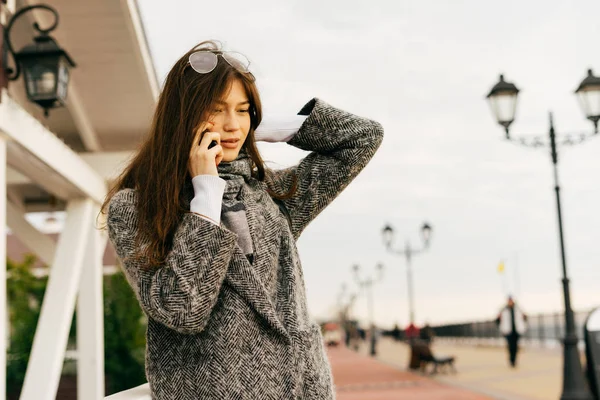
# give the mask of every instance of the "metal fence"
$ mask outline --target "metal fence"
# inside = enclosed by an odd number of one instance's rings
[[[527,330],[523,337],[524,339],[538,342],[542,344],[549,343],[556,343],[563,339],[565,332],[565,326],[564,313],[552,313],[550,314],[542,314],[528,315],[527,326]],[[432,327],[436,337],[468,338],[489,339],[502,337],[495,319],[486,321],[479,321],[437,326]],[[578,338],[582,340],[585,321],[592,310],[575,313],[575,321]]]

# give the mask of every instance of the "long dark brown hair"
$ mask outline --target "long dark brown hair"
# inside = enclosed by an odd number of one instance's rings
[[[205,50],[220,54],[220,45],[213,41],[205,41],[194,47],[179,59],[168,74],[157,104],[149,134],[130,163],[109,191],[101,210],[105,215],[109,202],[118,191],[127,188],[136,189],[137,195],[138,229],[135,259],[142,259],[144,264],[149,268],[161,265],[172,245],[173,235],[184,214],[189,211],[189,194],[183,189],[192,182],[188,170],[189,153],[195,133],[203,121],[207,119],[215,102],[225,95],[235,80],[241,81],[250,102],[250,112],[251,126],[243,147],[252,161],[253,178],[263,181],[265,177],[265,166],[256,146],[254,132],[262,118],[262,107],[254,76],[250,73],[240,72],[221,57],[217,57],[218,63],[214,70],[205,74],[198,73],[191,68],[188,61],[190,54],[199,50]],[[291,196],[297,187],[295,181],[286,195],[269,192],[272,197],[283,199]],[[142,239],[147,246],[140,246]]]

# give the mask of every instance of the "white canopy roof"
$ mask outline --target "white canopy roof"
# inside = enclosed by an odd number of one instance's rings
[[[12,99],[75,152],[104,178],[108,178],[120,170],[123,162],[137,146],[149,128],[158,93],[159,87],[135,0],[48,0],[42,2],[56,9],[60,17],[59,25],[51,34],[70,55],[78,66],[71,71],[67,107],[51,110],[48,119],[44,117],[41,109],[27,101],[23,85],[23,78],[10,83],[9,92]],[[26,210],[31,211],[53,209],[48,207],[49,193],[38,184],[31,182],[31,174],[24,165],[19,165],[19,157],[11,157],[9,152],[8,189],[11,200],[20,199]],[[43,29],[53,22],[52,14],[42,10],[35,10],[18,19],[11,33],[13,45],[16,50],[29,43],[34,35],[32,24],[36,20]],[[38,2],[29,0],[17,1],[17,9]],[[63,209],[63,202],[59,199],[56,209]]]

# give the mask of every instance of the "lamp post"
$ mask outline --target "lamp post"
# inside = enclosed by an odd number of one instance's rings
[[[369,277],[362,280],[359,273],[360,269],[359,265],[354,265],[353,268],[354,277],[357,283],[361,289],[363,288],[367,291],[368,310],[370,326],[370,353],[372,356],[376,356],[376,348],[375,327],[374,320],[373,297],[373,292],[372,287],[374,283],[381,280],[383,275],[383,266],[380,262],[376,266],[376,270],[377,274],[376,279]]]
[[[504,77],[500,75],[500,81],[495,85],[487,96],[498,123],[505,128],[506,139],[527,147],[549,147],[553,168],[558,225],[560,243],[562,270],[562,283],[565,312],[565,327],[563,370],[563,388],[561,400],[591,400],[592,396],[586,385],[577,347],[578,340],[576,331],[574,315],[572,310],[566,260],[558,171],[558,158],[557,145],[573,145],[581,143],[598,133],[598,122],[600,118],[600,78],[594,76],[592,70],[588,70],[588,75],[581,83],[575,92],[579,97],[581,105],[586,116],[594,125],[594,132],[568,136],[558,143],[553,123],[552,113],[549,114],[549,142],[545,142],[539,137],[532,138],[522,137],[516,140],[510,135],[509,128],[515,117],[516,105],[518,90],[514,84],[504,81]]]
[[[338,296],[337,301],[337,308],[339,313],[340,323],[345,326],[346,322],[347,323],[349,311],[352,306],[354,301],[356,297],[356,293],[349,294],[347,290],[347,286],[344,282],[341,286],[341,290]]]
[[[389,252],[405,257],[407,266],[407,280],[410,324],[414,324],[415,318],[413,280],[411,260],[413,256],[422,253],[428,249],[432,232],[432,226],[424,222],[421,228],[421,233],[424,247],[417,249],[412,248],[408,240],[405,243],[404,249],[396,249],[392,247],[395,233],[393,227],[389,224],[384,227],[382,231],[383,240],[386,247]]]
[[[48,34],[58,26],[59,16],[55,9],[47,5],[38,4],[22,8],[12,16],[4,32],[4,38],[5,50],[12,55],[14,62],[14,69],[8,67],[6,58],[3,57],[3,69],[7,71],[9,80],[13,81],[19,78],[22,70],[24,74],[25,84],[28,99],[43,108],[45,116],[48,116],[49,109],[66,105],[70,68],[77,66],[67,52],[60,47],[54,38]],[[41,9],[49,11],[55,16],[55,23],[47,29],[41,29],[36,22],[33,26],[40,34],[34,38],[34,43],[26,46],[16,53],[13,48],[10,38],[10,32],[16,20],[24,14],[35,9]]]
[[[354,293],[350,294],[347,300],[344,300],[347,293],[347,289],[346,284],[342,284],[340,295],[338,297],[338,305],[340,322],[345,333],[345,341],[346,347],[350,348],[351,339],[353,339],[352,334],[350,318],[350,311],[358,294]]]

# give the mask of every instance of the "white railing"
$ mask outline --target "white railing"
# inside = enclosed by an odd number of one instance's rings
[[[151,400],[150,388],[148,382],[146,384],[124,391],[114,394],[105,398],[105,400]]]
[[[1,89],[0,120],[0,237],[5,238],[5,227],[8,222],[11,229],[24,243],[34,243],[32,250],[51,265],[48,282],[34,338],[21,394],[21,400],[51,400],[55,398],[60,379],[73,313],[77,306],[77,335],[78,357],[77,381],[78,399],[101,400],[104,396],[104,353],[102,291],[102,259],[107,240],[107,234],[96,229],[96,218],[106,194],[106,184],[103,178],[76,153],[62,142],[40,122],[9,97],[6,89]],[[67,200],[65,225],[57,243],[40,244],[41,234],[28,224],[24,216],[25,210],[18,207],[10,207],[11,217],[7,218],[6,167],[9,163],[34,182],[56,196]],[[6,271],[5,240],[0,246],[0,332],[6,332],[6,292],[5,279]],[[0,352],[0,399],[5,399],[5,347]]]

